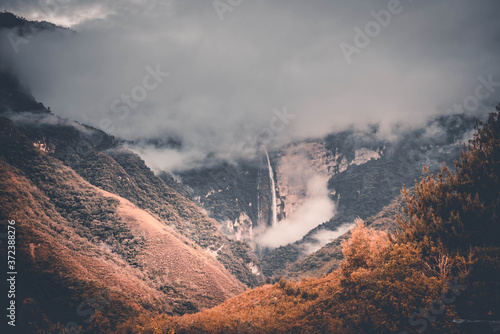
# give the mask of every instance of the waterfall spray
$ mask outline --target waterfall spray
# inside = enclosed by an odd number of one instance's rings
[[[275,226],[277,223],[277,207],[276,194],[276,190],[273,171],[268,153],[266,149],[264,149],[266,155],[270,182],[272,203],[272,226]]]

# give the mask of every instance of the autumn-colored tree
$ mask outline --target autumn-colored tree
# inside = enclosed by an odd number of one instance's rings
[[[467,282],[470,287],[456,303],[460,316],[471,318],[498,318],[500,314],[500,243],[500,135],[499,106],[496,113],[491,113],[486,123],[477,121],[476,132],[455,164],[456,172],[452,173],[445,165],[435,178],[425,167],[423,177],[417,184],[413,193],[405,187],[402,192],[407,202],[406,215],[399,217],[400,232],[394,237],[397,243],[413,243],[420,249],[429,267],[433,267],[443,279],[454,277]]]
[[[341,264],[340,272],[343,298],[341,304],[333,311],[336,318],[341,318],[345,329],[354,332],[364,332],[389,333],[405,329],[411,330],[412,314],[417,313],[419,309],[424,309],[438,298],[444,284],[426,264],[422,256],[421,250],[412,243],[391,243],[387,232],[378,231],[365,227],[362,221],[358,221],[357,226],[351,230],[351,237],[343,243],[343,252],[346,260]],[[432,325],[441,329],[446,328],[446,321],[451,322],[454,313],[450,309],[441,319]]]
[[[424,174],[421,181],[417,183],[414,195],[404,187],[403,191],[407,204],[407,220],[400,217],[399,222],[402,231],[398,234],[398,240],[402,242],[409,241],[421,242],[426,252],[432,252],[437,246],[449,251],[456,251],[467,252],[472,248],[478,246],[496,246],[500,245],[499,237],[500,233],[500,185],[499,181],[500,173],[500,131],[499,112],[489,114],[488,122],[484,124],[478,120],[476,126],[477,132],[456,163],[456,171],[454,175],[445,165],[435,179],[424,166]]]
[[[349,276],[355,272],[366,271],[379,267],[383,261],[383,255],[389,246],[389,242],[387,232],[373,230],[365,227],[363,221],[359,218],[355,220],[356,225],[351,231],[351,237],[342,243],[342,249],[345,259],[341,266],[344,275]]]

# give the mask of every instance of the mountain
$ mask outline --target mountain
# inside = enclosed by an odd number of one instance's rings
[[[0,72],[1,85],[0,96],[4,96],[0,108],[0,114],[13,121],[12,125],[36,147],[73,170],[81,177],[92,185],[128,200],[139,208],[148,211],[157,219],[168,225],[179,233],[218,258],[239,280],[248,286],[255,286],[261,279],[258,274],[257,260],[249,246],[243,243],[228,239],[220,230],[218,221],[208,218],[203,209],[189,199],[185,188],[166,173],[155,175],[138,156],[122,148],[125,142],[107,134],[100,130],[65,119],[60,118],[50,113],[50,109],[35,101],[26,87],[20,84],[15,76],[6,69]],[[13,17],[11,13],[2,13],[3,26],[10,26],[10,20],[15,23],[12,31],[29,29],[33,26],[40,31],[66,30],[59,27],[38,22],[32,22]]]
[[[443,163],[451,167],[462,149],[462,145],[472,133],[474,121],[472,116],[465,114],[453,114],[430,119],[424,128],[404,129],[392,140],[385,139],[376,125],[364,131],[354,129],[330,135],[324,138],[293,143],[269,154],[274,177],[277,202],[277,216],[279,220],[293,220],[294,214],[309,201],[308,184],[318,178],[325,191],[323,198],[327,196],[335,203],[335,212],[323,220],[313,215],[303,218],[316,220],[316,224],[288,244],[272,247],[262,246],[259,242],[260,235],[272,226],[271,185],[266,157],[263,151],[261,158],[230,164],[226,163],[185,171],[175,172],[186,186],[190,188],[192,198],[205,208],[209,214],[221,224],[224,231],[231,238],[248,242],[255,248],[265,276],[278,278],[282,276],[297,277],[302,270],[293,265],[298,261],[307,261],[306,256],[320,256],[323,262],[333,261],[342,254],[338,250],[333,253],[328,244],[346,232],[357,217],[366,220],[380,213],[398,198],[402,184],[412,184],[421,174],[422,163],[430,166],[432,172],[438,172]],[[335,266],[327,268],[309,268],[318,275],[330,272]],[[288,232],[285,225],[282,233]]]
[[[2,71],[0,126],[1,229],[6,232],[8,222],[14,220],[17,233],[16,247],[17,285],[17,321],[19,332],[56,332],[78,326],[99,332],[109,330],[125,320],[143,313],[186,314],[214,306],[258,284],[263,279],[259,272],[257,259],[248,245],[228,238],[220,230],[219,223],[206,215],[204,209],[186,197],[186,189],[167,174],[156,176],[137,155],[123,148],[123,142],[97,129],[55,116],[32,96],[8,71]],[[99,330],[92,328],[100,316],[106,319],[107,325]],[[0,239],[2,257],[7,259],[7,239]]]
[[[426,164],[435,174],[443,164],[452,166],[473,128],[474,122],[469,114],[443,116],[430,120],[425,129],[418,129],[401,134],[400,138],[392,142],[376,140],[376,129],[370,134],[349,131],[329,136],[324,141],[325,151],[335,158],[331,166],[333,172],[329,173],[328,188],[337,204],[336,214],[333,218],[312,230],[300,240],[292,244],[275,249],[263,258],[262,263],[264,272],[269,275],[276,275],[286,274],[286,266],[324,245],[324,239],[335,238],[346,224],[352,224],[357,217],[365,220],[377,214],[399,196],[401,184],[411,184],[421,175],[421,165]]]
[[[248,286],[256,286],[271,277],[294,275],[289,266],[317,251],[344,233],[358,216],[365,220],[377,214],[399,195],[401,184],[411,184],[420,174],[420,165],[427,164],[434,173],[444,163],[450,165],[458,156],[462,143],[469,137],[474,123],[471,115],[463,114],[446,115],[430,119],[424,128],[395,128],[390,139],[375,124],[364,130],[352,129],[320,138],[294,142],[266,155],[263,150],[259,157],[233,162],[212,162],[205,167],[175,171],[175,177],[164,171],[155,176],[140,159],[122,148],[125,143],[132,146],[137,143],[122,141],[83,125],[70,126],[65,120],[33,115],[48,110],[32,98],[28,90],[21,86],[8,70],[0,72],[5,83],[1,88],[3,111],[15,115],[16,124],[30,140],[48,148],[48,153],[73,169],[92,185],[123,197],[142,209],[149,211],[204,249],[218,253],[217,257],[239,280]],[[19,33],[26,31],[66,31],[42,22],[31,22],[3,12],[3,26]],[[147,139],[156,146],[180,146],[179,139],[167,138]],[[313,202],[314,197],[332,207],[329,213],[315,214],[323,208],[308,208]],[[273,219],[281,222],[282,231],[273,231]],[[184,212],[175,212],[179,202],[186,203]],[[18,111],[31,111],[30,117],[23,117]],[[33,126],[41,122],[44,126]],[[291,234],[286,238],[275,238]]]
[[[216,252],[219,260],[239,279],[250,286],[257,284],[259,278],[253,274],[250,268],[256,260],[250,248],[245,244],[228,239],[219,229],[219,225],[215,220],[208,218],[201,208],[165,183],[162,178],[155,175],[138,156],[122,148],[117,140],[101,131],[78,125],[74,126],[66,126],[46,124],[39,125],[44,122],[50,123],[54,120],[39,120],[34,123],[29,121],[30,114],[27,121],[20,119],[26,134],[32,142],[47,148],[48,153],[58,159],[77,172],[83,178],[96,187],[118,195],[130,201],[140,208],[146,210],[178,232],[209,252]]]
[[[49,22],[45,21],[31,21],[19,16],[9,12],[0,12],[0,29],[8,29],[12,31],[17,32],[24,34],[31,32],[35,30],[42,31],[69,30],[69,29],[61,27]]]
[[[45,105],[35,100],[29,91],[26,86],[21,85],[9,64],[9,56],[15,57],[22,45],[27,43],[41,33],[45,33],[58,34],[62,36],[75,34],[75,32],[69,29],[63,28],[45,21],[31,21],[8,12],[0,12],[0,29],[3,41],[2,45],[6,46],[7,52],[0,54],[5,58],[0,59],[0,113],[11,111],[29,111],[37,113],[46,111]]]
[[[429,119],[424,127],[394,129],[390,138],[375,124],[364,130],[354,128],[319,138],[296,141],[272,151],[262,150],[261,155],[234,162],[217,161],[194,169],[154,173],[138,155],[124,147],[141,144],[114,137],[98,129],[56,116],[35,98],[3,62],[0,66],[0,214],[2,231],[14,220],[17,233],[16,255],[19,291],[16,298],[20,332],[54,332],[79,328],[89,333],[162,331],[191,332],[305,331],[316,332],[381,328],[385,331],[394,330],[393,321],[404,327],[406,314],[425,304],[426,295],[434,297],[448,284],[433,266],[444,258],[425,242],[431,239],[441,247],[445,228],[437,222],[429,232],[420,226],[408,231],[404,244],[397,244],[392,237],[400,232],[396,226],[413,214],[408,209],[409,197],[401,193],[402,184],[411,186],[421,174],[422,163],[428,166],[428,173],[438,173],[443,163],[451,167],[474,129],[473,116],[466,114],[450,114]],[[0,30],[27,39],[40,32],[75,33],[44,22],[31,22],[8,13],[0,13]],[[394,263],[407,265],[410,283],[422,287],[415,299],[419,302],[408,306],[384,299],[388,294],[409,294]],[[158,147],[182,145],[175,138],[148,139]],[[478,317],[489,314],[484,308],[476,313],[463,312],[474,296],[458,306],[464,315]],[[384,309],[371,318],[373,309],[363,309],[373,299]],[[486,264],[496,253],[481,249]],[[447,254],[458,263],[466,254],[463,248],[461,255]],[[399,319],[389,319],[387,309],[393,308]],[[6,247],[1,247],[0,256],[7,258]],[[387,294],[370,294],[380,288]],[[413,240],[411,232],[425,240]],[[455,313],[445,315],[448,322]],[[425,255],[413,250],[429,251]],[[477,294],[486,299],[481,289]],[[411,192],[419,194],[418,186]]]
[[[84,291],[87,285],[95,292],[100,287],[105,287],[115,294],[126,296],[121,307],[179,314],[190,312],[214,305],[245,290],[245,286],[234,277],[207,249],[200,246],[178,232],[183,222],[179,215],[197,208],[186,200],[182,202],[175,193],[163,184],[162,189],[175,199],[176,207],[169,208],[167,203],[157,210],[171,216],[169,222],[161,218],[152,210],[147,212],[118,194],[110,192],[91,184],[74,170],[52,156],[54,142],[45,137],[45,142],[41,143],[27,137],[9,120],[2,118],[0,132],[0,149],[2,188],[2,224],[6,224],[7,220],[15,219],[19,231],[17,254],[20,284],[25,287],[18,297],[19,301],[34,300],[52,322],[63,321],[74,315],[75,300],[90,293]],[[200,227],[199,236],[211,241],[217,240],[224,241],[210,221],[199,211],[190,215],[194,224],[206,224],[206,235]],[[134,184],[134,179],[122,170],[115,173],[116,178]],[[231,258],[231,245],[227,245],[226,257]],[[230,269],[241,270],[236,261]],[[188,235],[189,226],[181,230]],[[56,292],[59,287],[66,292]],[[119,165],[115,163],[112,167],[118,169]],[[59,313],[61,307],[67,311]],[[103,159],[113,159],[103,155]]]
[[[399,228],[392,233],[368,227],[359,218],[349,237],[341,243],[344,259],[336,270],[319,278],[309,277],[299,282],[282,278],[278,283],[265,285],[239,295],[211,309],[177,318],[158,316],[154,318],[138,317],[123,324],[117,332],[126,333],[138,327],[145,332],[158,330],[164,333],[398,333],[422,332],[437,333],[492,333],[497,330],[500,307],[498,275],[500,271],[500,244],[498,238],[499,229],[500,191],[498,176],[500,172],[500,105],[495,113],[491,114],[486,124],[479,123],[478,131],[456,164],[456,173],[444,167],[435,177],[425,167],[423,175],[411,192],[403,188],[401,199],[394,202],[370,222],[371,227],[379,227],[395,220]],[[394,209],[401,206],[402,201],[404,215],[395,215]]]

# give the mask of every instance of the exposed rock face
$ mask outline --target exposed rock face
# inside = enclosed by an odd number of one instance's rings
[[[336,148],[335,154],[328,150],[322,141],[315,141],[311,142],[304,142],[298,143],[288,146],[280,151],[276,159],[276,171],[278,203],[278,216],[281,221],[293,217],[295,212],[306,204],[307,200],[316,194],[310,190],[312,180],[321,180],[320,183],[326,188],[329,179],[337,174],[344,172],[350,165],[362,165],[371,160],[376,160],[380,159],[383,153],[381,149],[374,150],[363,147],[355,150],[353,159],[349,161],[347,157]],[[336,193],[335,189],[331,188],[328,193],[332,199]],[[323,221],[318,221],[317,225],[328,220],[333,216],[333,211],[331,216],[325,216]],[[306,219],[309,217],[300,217],[300,219]],[[317,211],[321,211],[319,207]]]
[[[253,241],[254,230],[259,220],[259,193],[259,182],[266,183],[265,175],[260,176],[261,172],[255,162],[248,164],[242,162],[238,165],[223,163],[212,167],[195,169],[177,173],[183,184],[190,189],[192,198],[220,223],[221,229],[229,238],[241,241]],[[262,189],[270,190],[267,185],[262,185]]]
[[[276,171],[278,200],[279,208],[278,215],[280,219],[290,217],[295,210],[305,203],[307,196],[307,185],[309,180],[316,176],[326,176],[334,174],[344,167],[344,160],[339,161],[339,155],[333,156],[329,153],[321,142],[305,142],[291,145],[285,148],[279,153],[278,158]]]
[[[41,151],[48,153],[54,153],[54,148],[53,146],[49,146],[46,144],[44,139],[42,140],[40,140],[33,142],[33,146],[37,148]]]
[[[251,244],[253,241],[253,223],[252,221],[246,212],[241,212],[239,217],[233,221],[227,220],[225,225],[223,225],[223,231],[230,237],[232,237],[239,241],[249,241]]]
[[[276,194],[277,222],[292,218],[295,212],[304,205],[311,194],[311,182],[321,180],[322,187],[327,188],[327,181],[334,175],[345,172],[350,165],[361,165],[371,160],[378,160],[383,154],[382,149],[359,146],[353,151],[344,152],[342,147],[330,148],[323,139],[296,143],[285,147],[277,152],[268,152],[269,160],[264,151],[257,161],[243,162],[238,165],[225,164],[180,173],[181,181],[192,189],[192,198],[207,210],[209,214],[220,222],[222,231],[231,239],[249,242],[255,249],[260,235],[273,226],[273,182]],[[331,186],[328,191],[332,200],[337,192]],[[270,179],[270,165],[273,172],[273,180]],[[325,217],[325,221],[332,217]]]
[[[366,148],[362,148],[360,149],[355,151],[355,156],[354,160],[351,161],[350,165],[354,164],[355,165],[360,165],[365,163],[371,160],[376,160],[380,159],[382,151],[382,150],[378,149],[375,151]]]

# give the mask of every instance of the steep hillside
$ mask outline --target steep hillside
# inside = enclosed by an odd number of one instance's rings
[[[20,282],[26,287],[17,299],[20,303],[33,300],[52,323],[70,321],[75,312],[77,299],[104,288],[120,297],[116,299],[117,307],[125,308],[122,316],[141,310],[179,314],[191,312],[215,305],[245,290],[245,286],[226,270],[223,265],[205,250],[174,230],[166,224],[122,197],[105,191],[90,184],[74,171],[46,153],[44,146],[38,146],[18,131],[9,120],[2,118],[0,125],[0,159],[2,186],[2,202],[1,219],[4,231],[7,220],[16,219],[18,232],[18,261]],[[81,290],[85,287],[94,287],[87,293]],[[58,287],[66,291],[57,294]],[[60,309],[67,310],[59,314]]]
[[[252,237],[252,227],[257,225],[259,212],[258,201],[258,196],[259,168],[248,162],[241,161],[238,165],[225,163],[211,167],[199,168],[178,173],[183,183],[192,189],[191,195],[193,199],[199,203],[208,211],[211,216],[222,224],[223,228],[227,235],[237,240],[247,241],[251,241]]]
[[[45,21],[31,21],[26,19],[22,17],[17,16],[9,12],[0,12],[0,29],[19,29],[15,32],[24,33],[28,33],[33,30],[37,30],[39,31],[43,30],[47,31],[62,30],[68,30],[70,29],[63,28],[52,23]]]
[[[16,113],[9,116],[14,122],[16,126],[29,140],[34,145],[49,155],[54,157],[73,169],[83,178],[94,186],[125,198],[146,211],[210,253],[217,251],[217,259],[241,281],[250,286],[255,286],[261,278],[251,272],[257,261],[248,245],[228,239],[220,229],[218,222],[208,217],[200,207],[169,186],[159,177],[154,174],[137,155],[120,147],[119,141],[101,131],[66,120],[61,119],[51,114]]]

